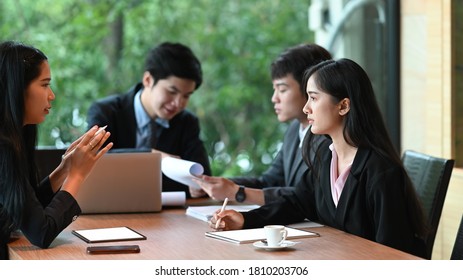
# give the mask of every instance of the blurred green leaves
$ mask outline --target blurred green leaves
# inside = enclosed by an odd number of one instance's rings
[[[290,46],[313,40],[313,36],[307,27],[307,13],[308,1],[262,0],[249,1],[209,0],[104,0],[63,0],[59,1],[45,0],[3,0],[0,4],[0,39],[21,41],[36,46],[45,52],[49,58],[53,77],[52,86],[56,96],[50,116],[40,127],[39,145],[54,146],[67,145],[86,130],[85,118],[88,107],[96,99],[111,94],[124,92],[141,78],[145,55],[149,49],[163,41],[181,42],[191,47],[202,62],[204,78],[204,83],[190,99],[189,109],[197,114],[201,122],[202,136],[210,157],[214,175],[231,176],[237,175],[258,174],[265,170],[278,150],[286,125],[278,122],[273,111],[273,105],[270,100],[273,93],[270,76],[270,63],[281,51]]]

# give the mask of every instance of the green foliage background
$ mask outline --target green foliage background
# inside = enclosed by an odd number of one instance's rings
[[[278,150],[286,125],[278,123],[270,100],[273,92],[269,72],[271,62],[284,48],[301,43],[313,41],[313,35],[307,28],[307,9],[310,1],[263,0],[84,0],[1,0],[0,5],[0,39],[21,41],[36,46],[48,55],[52,70],[52,86],[56,96],[51,113],[46,121],[40,125],[39,145],[62,147],[69,144],[86,130],[86,111],[92,101],[110,94],[124,92],[141,78],[145,56],[148,50],[163,41],[181,42],[191,47],[202,62],[204,78],[204,83],[190,99],[189,109],[197,114],[201,122],[202,136],[210,157],[214,175],[225,176],[259,174],[266,169]]]

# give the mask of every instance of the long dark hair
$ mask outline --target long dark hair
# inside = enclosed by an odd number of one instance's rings
[[[2,154],[0,160],[0,221],[6,221],[0,227],[1,231],[10,230],[19,225],[21,221],[23,211],[25,187],[29,185],[36,188],[38,181],[34,154],[37,138],[37,125],[24,125],[25,109],[25,98],[26,90],[30,83],[40,75],[41,64],[48,59],[41,51],[31,46],[12,41],[7,41],[0,44],[0,118],[3,122],[0,126],[0,150]]]
[[[349,113],[345,116],[343,133],[345,141],[349,144],[355,147],[372,149],[382,157],[401,167],[403,174],[405,189],[405,194],[409,199],[408,209],[411,217],[411,222],[414,226],[416,233],[422,238],[425,233],[425,227],[423,211],[410,179],[407,174],[404,168],[399,155],[391,141],[378,105],[374,93],[370,80],[366,72],[358,64],[351,60],[347,59],[341,59],[336,61],[332,60],[322,62],[306,71],[303,79],[305,88],[310,77],[313,77],[318,88],[332,97],[335,103],[347,98],[351,101]],[[304,142],[303,154],[306,161],[312,168],[319,166],[315,161],[320,159],[319,150],[316,151],[317,155],[314,157],[314,163],[310,162],[308,151],[313,150],[315,136],[311,135]]]

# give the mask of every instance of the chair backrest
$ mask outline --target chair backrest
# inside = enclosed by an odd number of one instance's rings
[[[422,204],[429,231],[425,241],[426,245],[426,258],[431,259],[432,251],[433,246],[443,207],[444,202],[453,168],[454,164],[454,160],[450,159],[445,159],[431,156],[417,152],[408,150],[403,153],[402,161],[420,199]]]
[[[67,149],[60,149],[52,147],[40,147],[36,149],[35,154],[37,166],[39,173],[39,180],[41,180],[47,176],[60,164],[62,157]]]
[[[461,220],[459,228],[457,233],[456,238],[450,259],[453,260],[463,260],[463,215]]]

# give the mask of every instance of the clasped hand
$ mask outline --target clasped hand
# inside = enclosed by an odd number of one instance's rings
[[[63,184],[62,189],[67,191],[74,195],[77,194],[79,182],[84,181],[93,168],[95,164],[113,145],[113,143],[108,144],[102,148],[103,145],[109,137],[110,133],[104,130],[98,130],[98,126],[94,126],[88,131],[71,144],[64,155],[59,167],[57,168],[56,177],[59,178],[57,182],[59,182],[63,180],[76,182],[75,183]]]

